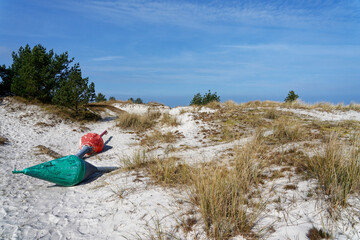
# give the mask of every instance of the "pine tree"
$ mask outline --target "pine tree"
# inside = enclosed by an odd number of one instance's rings
[[[292,90],[290,91],[289,92],[287,97],[286,97],[284,101],[287,102],[292,102],[298,99],[300,97]]]
[[[74,59],[69,60],[67,52],[57,55],[51,49],[48,53],[45,47],[39,44],[31,49],[29,45],[26,45],[25,48],[20,47],[18,53],[12,52],[13,63],[11,69],[13,76],[12,75],[11,91],[19,96],[32,99],[37,99],[43,102],[51,102],[55,92],[60,82],[68,74],[68,66]]]
[[[1,65],[3,66],[0,66],[0,79],[1,77],[0,86],[0,95],[5,94],[7,94],[11,92],[11,88],[12,78],[13,72],[12,74],[11,68],[8,67],[8,69],[5,65]]]
[[[211,102],[215,101],[220,102],[220,96],[217,96],[217,93],[211,93],[210,89],[207,94],[206,92],[202,97],[200,93],[198,93],[195,95],[194,96],[190,103],[190,105],[205,105]]]
[[[143,104],[143,100],[141,98],[137,98],[134,102],[136,104]]]
[[[106,101],[106,98],[104,94],[100,93],[98,93],[95,98],[95,102],[102,102]]]
[[[63,106],[68,107],[75,110],[77,116],[80,108],[84,105],[95,99],[95,88],[94,83],[87,84],[89,82],[88,78],[82,78],[81,74],[81,70],[79,65],[77,62],[70,70],[67,78],[63,79],[60,83],[59,89],[55,93],[53,100],[54,103]]]

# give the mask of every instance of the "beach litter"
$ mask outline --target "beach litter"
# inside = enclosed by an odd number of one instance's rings
[[[55,183],[61,186],[73,186],[81,182],[99,170],[98,168],[87,162],[82,159],[85,154],[89,155],[94,153],[98,153],[103,150],[104,144],[102,136],[108,133],[105,131],[99,135],[95,133],[89,133],[81,137],[80,144],[80,151],[74,155],[70,155],[42,163],[25,169],[20,171],[15,169],[11,172],[14,174],[20,174],[20,173],[37,178],[47,181]]]

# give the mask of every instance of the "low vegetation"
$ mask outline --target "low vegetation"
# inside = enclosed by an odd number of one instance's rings
[[[331,209],[346,206],[349,198],[352,194],[359,194],[360,185],[359,142],[359,137],[353,134],[360,131],[358,122],[344,121],[337,123],[323,122],[303,119],[290,112],[280,110],[288,107],[288,103],[264,102],[256,101],[244,104],[239,104],[229,101],[222,104],[216,103],[215,112],[204,112],[198,113],[194,110],[196,120],[201,120],[213,126],[214,130],[204,130],[204,136],[228,142],[246,137],[251,139],[248,143],[239,147],[234,147],[226,157],[220,157],[220,161],[203,164],[188,165],[175,157],[149,157],[145,154],[136,154],[132,160],[127,160],[126,169],[146,172],[153,183],[166,187],[183,187],[190,191],[189,200],[201,215],[201,219],[195,219],[196,224],[202,223],[209,239],[228,239],[240,234],[246,238],[255,239],[264,235],[254,230],[254,227],[266,208],[265,200],[262,200],[261,191],[263,184],[289,177],[289,183],[285,184],[281,187],[284,191],[296,191],[298,187],[297,183],[290,181],[294,175],[302,175],[305,179],[314,178],[318,183],[318,188],[313,190],[308,194],[308,198],[323,196]],[[174,143],[176,137],[170,133],[162,133],[153,129],[142,140],[143,146],[153,146],[158,143]],[[310,229],[307,236],[311,239],[328,238],[332,237],[326,231],[315,229]],[[152,120],[153,122],[171,126],[170,115],[165,114]],[[311,110],[315,106],[308,106],[301,103],[293,102],[292,104]],[[323,105],[316,105],[317,110],[326,111],[330,108]]]
[[[195,94],[193,98],[190,103],[190,105],[206,105],[210,103],[215,101],[216,102],[220,102],[220,95],[219,97],[215,91],[215,93],[211,93],[210,89],[207,94],[206,92],[202,97],[200,93]]]
[[[8,139],[2,136],[0,136],[0,145],[5,145],[8,140],[6,140]]]
[[[287,102],[292,102],[296,101],[299,97],[292,89],[291,91],[289,91],[288,95],[285,99],[284,101]]]
[[[176,116],[173,116],[171,115],[167,112],[166,112],[162,114],[161,122],[162,124],[174,127],[178,126],[180,124]]]
[[[281,118],[283,119],[276,120],[273,125],[273,133],[271,136],[275,142],[283,143],[290,142],[295,142],[300,141],[305,139],[305,130],[298,122],[285,118]]]
[[[192,183],[194,176],[194,169],[188,165],[183,163],[179,163],[177,158],[171,157],[163,159],[159,158],[155,158],[155,161],[149,165],[148,170],[152,179],[157,183],[164,186],[170,186],[189,185]]]
[[[165,143],[174,143],[177,139],[177,138],[176,134],[171,132],[161,133],[160,131],[156,130],[151,133],[147,135],[142,139],[140,144],[142,145],[146,145],[147,146],[152,147],[158,144]]]
[[[326,195],[327,195],[333,207],[342,206],[346,206],[349,195],[353,193],[359,193],[360,189],[360,164],[359,159],[360,157],[359,140],[358,136],[355,140],[349,147],[344,142],[340,140],[339,136],[336,132],[331,134],[325,142],[325,146],[323,151],[317,151],[313,157],[308,157],[305,162],[301,162],[302,166],[307,170],[311,177],[313,177],[317,179],[319,183],[319,189]]]
[[[205,225],[205,230],[208,236],[214,239],[226,239],[241,234],[246,237],[255,237],[251,231],[261,213],[263,203],[255,202],[251,205],[249,202],[251,191],[255,187],[261,182],[261,177],[263,169],[263,159],[259,158],[259,151],[261,148],[261,144],[255,140],[237,151],[234,160],[234,167],[229,169],[225,167],[213,166],[198,170],[195,177],[191,192],[192,192],[191,199],[194,204],[198,206]]]
[[[161,115],[161,113],[157,111],[150,111],[145,114],[139,115],[141,114],[136,114],[124,112],[120,114],[117,120],[117,126],[124,129],[129,129],[135,131],[144,131],[153,127],[156,123],[155,121],[159,119]]]
[[[300,175],[305,179],[316,179],[317,186],[307,197],[323,197],[331,209],[346,207],[351,196],[358,195],[360,191],[360,146],[359,139],[360,124],[356,121],[347,121],[333,122],[304,119],[290,112],[281,110],[291,105],[305,109],[323,111],[337,111],[341,107],[328,104],[307,105],[298,102],[288,103],[264,102],[256,101],[240,104],[229,101],[222,104],[216,101],[205,106],[217,110],[196,112],[202,107],[193,108],[194,120],[206,122],[211,128],[202,131],[204,137],[214,140],[210,143],[215,145],[220,142],[228,142],[247,139],[238,146],[233,146],[222,155],[216,161],[204,164],[187,164],[183,160],[173,156],[153,156],[144,150],[137,151],[131,156],[120,159],[123,170],[140,172],[148,177],[152,183],[167,187],[183,188],[189,193],[188,200],[198,212],[197,218],[188,217],[183,220],[183,231],[191,231],[194,224],[202,224],[209,239],[229,239],[240,234],[246,238],[255,239],[263,236],[253,228],[264,213],[266,205],[262,198],[260,189],[267,183],[288,177],[289,182],[280,187],[285,191],[296,191],[299,187],[296,182],[291,182],[292,176]],[[165,153],[166,145],[175,145],[181,136],[175,131],[169,131],[170,127],[176,128],[180,123],[176,117],[169,114],[154,110],[141,114],[132,114],[118,110],[117,127],[136,132],[141,138],[140,144],[148,151],[162,147]],[[314,228],[308,231],[308,239],[331,238],[327,232]],[[105,108],[111,110],[111,104],[104,102],[86,105],[93,113]],[[39,103],[43,108],[66,115],[67,108],[53,108],[49,105]],[[50,148],[39,145],[37,148],[39,153],[55,157]],[[124,189],[116,190],[116,196],[124,199]],[[7,140],[0,136],[0,144],[4,145]],[[350,109],[350,106],[342,106],[340,110]],[[163,131],[156,130],[164,126]],[[353,105],[350,110],[356,109]]]
[[[216,165],[192,166],[182,163],[176,158],[171,157],[169,158],[149,157],[145,152],[136,152],[133,157],[122,159],[121,161],[125,169],[132,170],[141,170],[147,172],[154,183],[169,187],[180,186],[187,186],[190,190],[189,200],[198,207],[205,225],[205,231],[210,238],[219,239],[227,239],[241,233],[245,236],[252,237],[256,235],[251,231],[257,220],[261,214],[264,204],[260,201],[255,200],[252,204],[248,203],[250,198],[256,198],[260,199],[260,196],[253,196],[252,189],[256,187],[261,181],[265,161],[263,151],[263,142],[256,137],[252,142],[237,150],[233,160],[233,165],[230,169],[225,166]]]
[[[144,103],[142,99],[140,98],[136,98],[135,101],[132,97],[128,99],[129,102],[137,104],[143,104]]]
[[[126,170],[138,170],[146,167],[151,164],[155,162],[154,158],[150,157],[147,153],[146,155],[146,151],[142,150],[143,151],[137,151],[131,156],[125,157],[120,159],[120,165]]]

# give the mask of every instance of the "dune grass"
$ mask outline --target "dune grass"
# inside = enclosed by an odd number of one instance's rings
[[[271,107],[273,108],[268,109],[265,113],[264,117],[268,119],[273,120],[278,119],[280,117],[278,112],[275,108]]]
[[[30,100],[18,96],[8,97],[6,98],[13,103],[21,103],[22,105],[17,104],[14,108],[14,104],[10,104],[12,109],[21,111],[25,105],[35,105],[39,107],[43,110],[49,113],[54,115],[60,119],[65,121],[78,122],[91,122],[100,120],[102,118],[97,113],[90,110],[83,106],[79,109],[78,113],[73,109],[61,106],[50,104],[41,103],[41,102],[35,99]]]
[[[317,178],[319,184],[319,188],[328,198],[333,207],[342,206],[346,206],[348,198],[351,193],[359,193],[360,189],[360,164],[359,159],[360,155],[359,146],[359,137],[350,146],[346,146],[343,141],[340,140],[338,133],[331,133],[325,144],[325,148],[323,152],[317,151],[313,157],[307,157],[305,163],[303,160],[300,164],[307,170],[311,177]]]
[[[142,170],[147,172],[150,178],[156,184],[167,187],[178,187],[182,186],[189,189],[189,199],[199,210],[202,217],[202,221],[205,225],[205,230],[208,237],[214,239],[228,239],[239,234],[248,237],[254,237],[257,235],[251,231],[262,212],[264,205],[261,201],[259,196],[253,196],[252,190],[258,186],[262,181],[262,173],[265,165],[264,152],[264,147],[261,136],[261,133],[257,133],[253,140],[246,145],[236,150],[231,166],[218,165],[214,164],[195,166],[190,166],[179,161],[179,159],[172,157],[166,158],[150,157],[143,151],[136,152],[133,157],[122,159],[123,166],[128,170]],[[259,199],[250,203],[251,199]]]
[[[150,156],[143,150],[137,150],[139,151],[135,151],[133,155],[121,158],[120,159],[120,165],[126,170],[138,170],[146,167],[149,165],[154,163],[155,162],[154,158]]]
[[[8,139],[2,136],[0,136],[0,145],[5,145],[6,143],[7,141],[8,143]]]
[[[161,113],[157,111],[150,111],[144,114],[137,114],[124,112],[120,114],[117,120],[117,124],[116,126],[124,129],[128,129],[141,132],[147,130],[151,128],[156,124],[156,120],[161,116]]]
[[[274,122],[273,129],[273,134],[270,136],[272,137],[274,142],[283,143],[290,142],[294,142],[304,140],[306,137],[306,129],[301,126],[300,123],[290,119],[286,118],[280,118]]]
[[[284,177],[283,171],[295,171],[291,174],[304,174],[308,177],[318,179],[318,188],[326,197],[333,207],[346,206],[350,194],[360,192],[360,179],[359,146],[358,137],[351,138],[351,147],[348,143],[349,135],[358,130],[357,123],[350,121],[345,121],[337,123],[321,123],[318,128],[311,122],[299,119],[295,116],[278,111],[275,107],[295,107],[331,111],[339,109],[325,104],[313,106],[300,103],[285,104],[273,102],[265,102],[256,101],[245,104],[239,104],[228,102],[216,107],[218,111],[214,113],[199,114],[199,119],[217,123],[223,141],[231,141],[240,138],[242,128],[247,129],[254,139],[244,146],[232,150],[233,157],[227,166],[224,162],[198,166],[191,166],[181,163],[179,159],[169,157],[159,158],[135,157],[131,164],[129,169],[141,168],[147,172],[154,183],[167,187],[177,187],[181,186],[189,189],[189,199],[201,215],[201,219],[195,221],[204,225],[204,229],[209,239],[229,239],[240,234],[246,238],[256,238],[260,237],[252,230],[262,214],[265,206],[255,189],[264,181],[266,167],[272,164],[283,166],[279,171],[274,173],[266,179],[272,182],[273,178]],[[349,130],[338,134],[331,134],[324,143],[324,151],[318,150],[311,158],[306,152],[310,149],[319,148],[326,134],[333,131],[336,127]],[[276,147],[280,149],[290,143],[297,143],[291,149],[276,151],[271,151]],[[298,186],[294,184],[286,184],[282,189],[289,190],[296,190]],[[152,138],[151,142],[162,142],[160,134]],[[315,139],[310,130],[316,130],[321,137]],[[264,130],[272,130],[270,135],[264,136]],[[315,231],[309,232],[309,236],[316,236]],[[339,137],[347,137],[345,141]]]
[[[180,123],[176,116],[172,116],[167,112],[166,112],[162,114],[162,117],[160,121],[162,124],[174,127],[180,125]]]
[[[179,163],[177,158],[171,157],[166,157],[162,158],[149,155],[144,150],[140,150],[135,152],[132,156],[119,159],[121,164],[125,170],[142,170],[147,172],[154,183],[164,186],[186,185],[190,185],[192,181],[193,177],[193,168],[186,164]]]
[[[161,133],[160,131],[156,130],[153,131],[153,132],[147,135],[142,139],[140,144],[143,146],[146,145],[144,146],[152,147],[160,143],[172,143],[176,142],[177,138],[176,134],[172,132]]]
[[[254,233],[251,231],[261,213],[263,205],[261,203],[253,204],[250,208],[249,199],[249,194],[252,188],[256,187],[261,181],[261,177],[263,169],[263,161],[258,155],[261,145],[257,139],[238,150],[234,159],[234,167],[229,168],[216,166],[211,166],[207,168],[197,170],[191,190],[191,201],[198,206],[205,225],[205,231],[210,238],[217,239],[228,239],[241,233],[244,237],[254,237]]]
[[[193,168],[186,164],[178,162],[178,159],[171,157],[169,158],[160,159],[162,158],[156,158],[152,165],[148,165],[147,169],[150,173],[150,177],[157,183],[163,186],[169,186],[190,185],[194,176],[194,168]]]

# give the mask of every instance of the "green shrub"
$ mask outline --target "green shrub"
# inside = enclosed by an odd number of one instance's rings
[[[217,101],[215,102],[220,102],[220,96],[217,96],[217,93],[211,93],[209,89],[208,93],[205,93],[202,97],[200,93],[198,93],[195,95],[194,96],[190,103],[190,105],[205,105],[211,102]]]
[[[140,98],[136,98],[135,101],[132,97],[127,100],[130,101],[132,103],[139,104],[143,104],[143,100]]]
[[[100,93],[98,93],[95,98],[95,102],[102,102],[106,101],[106,98],[104,94]]]
[[[292,102],[298,99],[300,97],[292,90],[290,91],[289,92],[287,97],[286,97],[284,101],[287,102]]]
[[[136,104],[143,104],[143,100],[141,98],[137,98],[134,102]]]

